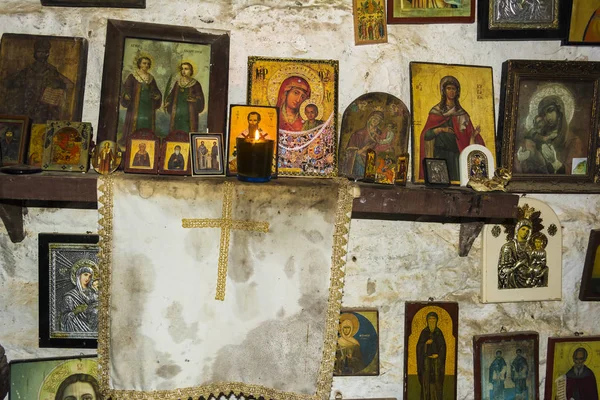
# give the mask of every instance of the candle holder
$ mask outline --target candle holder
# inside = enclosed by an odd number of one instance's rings
[[[275,140],[246,137],[247,138],[236,138],[237,154],[237,176],[239,181],[254,182],[269,182],[272,176],[274,158]]]

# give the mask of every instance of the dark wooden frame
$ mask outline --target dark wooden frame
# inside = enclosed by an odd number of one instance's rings
[[[97,141],[109,140],[117,141],[117,134],[119,111],[119,101],[122,82],[123,55],[126,38],[134,38],[211,45],[210,75],[208,108],[208,128],[210,132],[225,132],[228,94],[229,51],[230,39],[227,33],[218,35],[199,32],[196,28],[188,27],[156,24],[108,19],[107,27],[106,42],[101,95]]]
[[[97,355],[81,355],[77,356],[58,357],[50,358],[46,358],[24,359],[12,360],[9,362],[8,381],[9,386],[8,388],[8,400],[17,400],[12,398],[10,389],[13,385],[12,383],[13,367],[15,364],[32,363],[51,361],[69,360],[91,358],[97,358]]]
[[[600,134],[598,130],[600,118],[598,107],[600,96],[600,62],[554,61],[528,60],[509,60],[503,63],[502,76],[502,86],[500,104],[500,116],[498,120],[497,140],[501,141],[501,145],[496,146],[501,152],[501,166],[507,169],[512,175],[512,179],[508,186],[508,190],[513,192],[568,193],[600,192],[600,187],[597,183],[600,179],[600,166],[596,161],[596,154],[600,141]],[[586,175],[549,174],[515,174],[513,170],[514,159],[517,149],[515,145],[518,118],[519,92],[520,81],[524,79],[553,82],[560,81],[569,81],[577,83],[588,82],[593,88],[593,96],[585,101],[591,110],[589,125],[589,136],[587,145],[588,162]]]
[[[77,42],[81,42],[81,52],[78,61],[77,75],[79,78],[77,82],[74,82],[74,106],[72,112],[72,121],[81,121],[84,101],[84,97],[86,78],[88,51],[88,43],[87,39],[79,37],[73,37],[53,36],[41,35],[19,34],[3,33],[1,41],[0,48],[4,54],[4,48],[7,46],[5,40],[16,39],[14,40],[28,39],[34,41],[45,39],[51,42],[66,41],[75,43]],[[46,121],[40,121],[36,122],[29,116],[31,120],[30,123],[46,123]]]
[[[475,0],[471,0],[471,8],[469,16],[447,17],[411,17],[407,18],[393,17],[394,4],[393,0],[387,0],[387,24],[431,24],[440,23],[444,24],[451,23],[473,23],[475,20]]]
[[[495,334],[477,335],[473,337],[473,352],[474,374],[474,400],[483,400],[482,392],[481,371],[482,371],[481,356],[482,345],[485,343],[499,343],[519,340],[520,341],[531,340],[533,343],[533,352],[534,364],[528,368],[536,374],[532,385],[535,390],[535,396],[531,396],[528,391],[528,398],[538,400],[539,398],[539,375],[538,371],[539,359],[539,334],[536,332],[529,331],[527,332],[501,333]]]
[[[548,337],[547,354],[545,388],[544,400],[553,400],[552,395],[554,364],[554,358],[555,346],[557,343],[572,342],[570,343],[593,342],[600,341],[600,336],[572,336],[568,337]],[[598,379],[598,371],[596,371],[596,379]]]
[[[600,245],[600,229],[595,229],[590,231],[589,241],[588,244],[585,261],[583,270],[579,295],[579,300],[584,301],[600,301],[600,280],[599,278],[598,290],[594,291],[593,289],[592,274],[596,257],[597,250]]]
[[[559,40],[564,38],[567,31],[568,23],[568,0],[553,0],[558,2],[556,8],[557,12],[556,19],[557,28],[539,27],[531,23],[532,28],[519,27],[500,29],[493,29],[489,28],[490,16],[490,7],[494,4],[493,2],[499,0],[478,0],[477,41],[494,40]]]
[[[97,348],[97,339],[93,338],[82,339],[74,338],[50,338],[50,308],[52,305],[50,285],[50,243],[79,244],[98,244],[100,237],[96,234],[60,234],[40,233],[38,236],[38,252],[39,288],[39,347],[44,348],[89,348],[93,349]]]
[[[190,133],[190,149],[191,155],[190,159],[192,175],[195,176],[205,176],[203,177],[211,176],[220,177],[225,176],[226,168],[224,164],[225,162],[225,152],[223,134],[219,133]],[[197,161],[195,147],[194,142],[196,138],[200,138],[204,137],[207,138],[216,136],[221,143],[220,150],[220,162],[221,166],[220,171],[214,172],[203,173],[197,172],[195,166]]]
[[[19,149],[18,158],[17,162],[10,162],[7,164],[2,158],[1,151],[0,154],[0,166],[4,166],[20,164],[24,164],[26,161],[27,152],[26,149],[29,143],[29,138],[30,122],[28,116],[22,116],[0,115],[0,123],[5,122],[9,122],[7,120],[17,120],[21,121],[22,129],[21,137],[19,141]],[[2,145],[0,141],[0,152]]]
[[[146,8],[146,0],[70,0],[41,0],[42,7],[43,6],[77,7],[122,8]]]
[[[158,164],[158,173],[162,175],[191,175],[191,147],[190,150],[190,154],[188,154],[188,164],[186,170],[172,170],[164,169],[164,164],[165,160],[167,160],[169,156],[166,154],[168,143],[173,142],[190,144],[190,134],[184,131],[171,131],[166,137],[162,139],[160,149],[159,159]]]
[[[90,160],[90,149],[93,132],[91,123],[85,122],[57,121],[48,121],[46,125],[46,132],[44,135],[44,142],[42,158],[42,169],[46,171],[53,171],[76,172],[84,173],[89,170]],[[83,139],[80,150],[80,163],[76,165],[70,165],[55,163],[51,161],[52,151],[52,138],[64,128],[71,128],[77,130]]]
[[[569,36],[572,19],[573,8],[575,0],[566,0],[568,8],[566,15],[566,27],[567,25],[566,31],[563,37],[562,44],[563,45],[589,46],[600,46],[600,42],[595,42],[573,41],[569,40]]]
[[[446,187],[452,185],[449,177],[449,173],[447,165],[447,161],[445,159],[437,158],[424,158],[422,162],[423,163],[422,168],[423,168],[425,185],[428,186]],[[439,163],[446,170],[446,174],[448,178],[448,182],[432,182],[429,175],[428,164],[431,163]]]
[[[127,141],[125,156],[124,172],[132,173],[157,174],[158,169],[159,155],[161,150],[160,141],[152,131],[148,129],[139,129],[130,135]],[[134,150],[132,147],[132,141],[134,140],[153,141],[155,144],[153,162],[150,169],[142,168],[130,167],[131,156],[136,157],[131,154]]]
[[[404,344],[404,395],[403,399],[409,399],[408,392],[409,387],[408,376],[408,367],[409,353],[412,349],[409,349],[409,337],[412,333],[412,322],[418,311],[425,307],[432,306],[441,308],[448,312],[453,321],[452,330],[455,341],[454,353],[455,363],[454,378],[455,376],[454,392],[452,398],[456,399],[457,393],[458,342],[458,338],[459,306],[457,302],[407,302],[405,304],[405,326],[404,333],[405,337]]]
[[[377,372],[373,374],[362,374],[342,375],[338,375],[334,373],[334,376],[344,377],[359,376],[379,376],[380,374],[381,363],[380,344],[379,314],[379,310],[375,308],[342,308],[340,311],[340,317],[342,313],[355,312],[375,312],[377,316],[377,326],[375,327],[377,331],[377,355],[378,359],[377,366]]]

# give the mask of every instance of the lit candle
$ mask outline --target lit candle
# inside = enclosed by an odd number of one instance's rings
[[[239,180],[251,182],[266,182],[271,179],[274,154],[274,140],[262,138],[257,129],[253,138],[249,135],[244,138],[236,138],[237,154],[237,176]]]

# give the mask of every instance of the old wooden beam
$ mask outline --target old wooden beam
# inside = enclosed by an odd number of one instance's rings
[[[485,221],[475,221],[471,222],[463,222],[460,224],[459,243],[459,257],[466,257],[469,253],[473,243],[481,231],[485,224]]]
[[[0,201],[0,219],[2,220],[10,238],[13,243],[18,243],[24,240],[25,236],[23,221],[23,203],[20,201],[11,200],[13,201]]]

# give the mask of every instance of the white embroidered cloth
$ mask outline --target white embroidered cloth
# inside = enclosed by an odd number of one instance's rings
[[[352,198],[344,181],[289,179],[263,184],[243,184],[232,179],[210,180],[120,175],[99,179],[101,254],[101,316],[99,343],[102,388],[114,399],[173,399],[233,393],[279,399],[328,399],[330,390],[342,285],[342,273]],[[221,227],[183,228],[182,219],[222,219],[225,187],[232,184],[231,219],[268,222],[268,233],[237,230],[231,230],[224,301],[215,300],[221,239]]]

